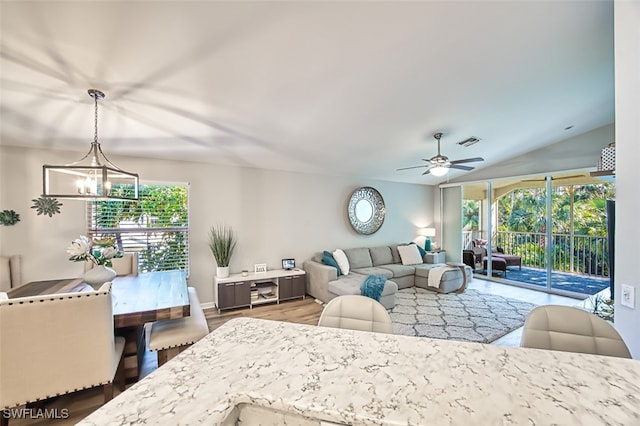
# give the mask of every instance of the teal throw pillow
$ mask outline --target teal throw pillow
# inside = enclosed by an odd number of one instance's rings
[[[337,275],[338,277],[342,275],[341,270],[338,264],[331,253],[327,251],[323,251],[322,262],[324,264],[335,267],[337,270]]]

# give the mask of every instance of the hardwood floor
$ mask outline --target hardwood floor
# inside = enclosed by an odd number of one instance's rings
[[[251,309],[240,309],[225,311],[219,314],[216,309],[206,309],[205,314],[211,331],[220,326],[230,319],[241,317],[249,317],[314,325],[318,322],[323,306],[310,297],[305,299],[289,301],[278,304],[261,305]],[[56,398],[47,403],[45,408],[57,410],[59,415],[63,409],[68,410],[69,417],[65,419],[19,419],[10,421],[10,425],[73,425],[97,409],[102,406],[103,396],[101,388],[95,388]],[[543,293],[531,290],[478,279],[474,279],[468,286],[486,293],[498,294],[507,297],[526,301],[540,305],[547,304],[578,305],[580,301],[576,299]],[[491,344],[506,346],[519,346],[522,328],[505,335]],[[142,370],[142,377],[146,376],[157,368],[157,362],[156,353],[147,351],[144,355]],[[115,386],[114,396],[120,393]]]
[[[222,311],[219,315],[216,309],[209,309],[205,310],[205,315],[211,331],[225,323],[225,322],[234,318],[247,317],[314,325],[318,322],[323,306],[315,301],[312,297],[307,297],[303,300],[299,299],[280,303],[281,304],[260,305],[250,309],[241,309]]]

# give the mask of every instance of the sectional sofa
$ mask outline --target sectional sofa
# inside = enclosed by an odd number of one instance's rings
[[[418,264],[404,265],[397,247],[401,244],[394,245],[360,248],[343,249],[349,262],[350,272],[346,275],[339,275],[335,267],[322,263],[322,253],[318,253],[310,259],[305,261],[303,267],[306,272],[307,286],[306,290],[308,294],[325,303],[338,296],[348,294],[360,294],[360,286],[368,275],[380,275],[387,278],[380,302],[388,309],[395,307],[395,295],[398,289],[415,286],[443,293],[447,293],[457,290],[463,285],[464,276],[460,268],[452,268],[444,273],[441,278],[439,287],[428,286],[428,278],[430,270],[443,264],[430,264],[425,262]]]

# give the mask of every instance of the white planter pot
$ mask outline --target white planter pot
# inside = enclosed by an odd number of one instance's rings
[[[83,277],[84,282],[93,286],[99,287],[106,282],[110,282],[115,278],[117,274],[114,270],[103,265],[99,265],[94,267],[86,272]]]
[[[217,267],[216,272],[216,276],[220,278],[224,278],[229,277],[229,267]]]

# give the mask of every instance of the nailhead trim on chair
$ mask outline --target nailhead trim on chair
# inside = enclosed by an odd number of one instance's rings
[[[102,295],[106,295],[110,292],[89,292],[85,293],[83,292],[79,292],[76,294],[66,296],[43,298],[36,301],[42,303],[48,301],[52,301],[70,299],[95,296]],[[10,298],[5,304],[5,306],[21,305],[27,303],[35,303],[35,300],[23,301],[25,300],[20,300],[16,302],[12,302]]]
[[[55,397],[67,395],[71,393],[102,386],[113,383],[114,382],[105,382],[94,385],[94,386],[77,388],[64,393],[59,393],[52,395],[48,395],[44,397],[38,399],[32,400],[27,400],[20,403],[14,406],[10,407],[7,406],[2,408],[1,410],[13,408],[18,406],[45,400]]]

